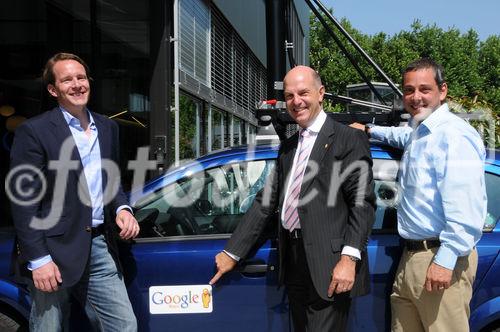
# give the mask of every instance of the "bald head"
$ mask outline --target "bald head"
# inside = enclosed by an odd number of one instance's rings
[[[322,85],[322,82],[320,77],[318,73],[310,67],[301,65],[300,65],[291,69],[286,75],[283,82],[284,84],[285,89],[288,80],[289,82],[290,78],[294,78],[297,76],[309,76],[308,78],[314,83],[315,87],[319,89]]]
[[[314,121],[317,116],[320,112],[324,94],[324,89],[319,76],[312,68],[305,66],[297,66],[290,70],[284,78],[284,95],[288,113],[302,128],[308,128]]]

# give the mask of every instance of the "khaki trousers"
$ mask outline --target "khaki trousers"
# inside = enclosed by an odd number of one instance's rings
[[[450,288],[440,291],[428,292],[425,288],[425,282],[427,270],[439,248],[433,248],[425,251],[410,252],[404,249],[398,268],[393,286],[393,291],[391,298],[392,319],[391,330],[397,332],[409,332],[418,331],[443,332],[450,331],[454,332],[469,331],[469,323],[470,309],[469,305],[472,295],[472,285],[475,278],[478,261],[476,248],[467,256],[459,257],[453,272]]]

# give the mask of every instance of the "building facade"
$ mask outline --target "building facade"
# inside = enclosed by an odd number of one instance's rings
[[[285,7],[290,32],[287,41],[294,43],[293,54],[297,63],[308,64],[309,9],[303,0],[41,0],[18,0],[13,2],[5,1],[0,3],[0,104],[1,165],[2,187],[8,170],[9,152],[16,126],[28,119],[55,106],[41,83],[41,70],[48,58],[58,52],[70,52],[81,56],[90,66],[92,97],[88,108],[116,120],[120,126],[122,174],[126,184],[131,182],[131,174],[126,171],[127,162],[136,158],[137,148],[149,146],[151,158],[157,158],[160,171],[180,162],[226,147],[254,142],[257,129],[254,109],[257,102],[266,98],[267,80],[266,7],[269,2],[281,1]]]

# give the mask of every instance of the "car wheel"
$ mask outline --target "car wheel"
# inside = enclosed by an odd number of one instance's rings
[[[496,322],[491,323],[487,326],[480,331],[482,332],[500,332],[500,322],[496,321]]]
[[[27,331],[27,328],[21,323],[17,321],[11,317],[5,314],[0,312],[0,331],[7,332],[16,332]]]

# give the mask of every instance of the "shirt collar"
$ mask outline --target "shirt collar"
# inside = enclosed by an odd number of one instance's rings
[[[80,126],[80,121],[66,110],[63,106],[59,106],[60,111],[61,110],[63,115],[66,122],[69,126]],[[91,129],[95,129],[95,123],[93,118],[90,112],[86,109],[87,114],[89,118],[89,124]]]
[[[421,124],[425,127],[431,132],[442,123],[444,118],[447,114],[449,111],[448,105],[449,104],[445,103],[439,107],[426,118]]]
[[[327,116],[325,112],[321,109],[319,113],[314,120],[312,124],[308,127],[305,129],[312,133],[317,134],[318,134],[326,120]]]

